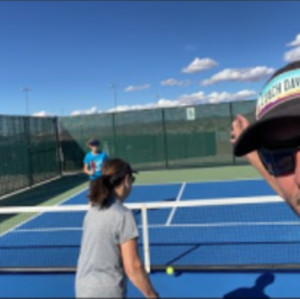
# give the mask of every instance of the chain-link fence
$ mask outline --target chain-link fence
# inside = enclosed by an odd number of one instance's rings
[[[5,194],[42,182],[60,175],[61,173],[61,168],[59,156],[57,124],[57,118],[51,118],[19,117],[15,116],[0,116],[0,196]]]
[[[59,119],[61,144],[63,155],[63,170],[70,171],[81,169],[84,156],[87,150],[86,142],[92,137],[101,140],[102,148],[110,157],[120,157],[128,161],[137,169],[173,168],[178,167],[206,166],[227,165],[245,162],[241,159],[235,159],[232,153],[232,147],[230,140],[231,123],[236,114],[240,113],[246,116],[252,122],[254,118],[255,101],[237,102],[200,105],[192,107],[185,107],[131,111],[115,113],[76,116],[72,117],[63,117]]]
[[[212,166],[244,163],[244,159],[237,159],[233,157],[230,136],[231,123],[235,115],[240,113],[246,116],[252,122],[254,118],[255,101],[246,101],[227,103],[200,105],[192,107],[183,107],[134,111],[115,113],[84,115],[73,117],[47,118],[7,116],[0,116],[0,196],[60,176],[62,171],[76,171],[82,168],[84,155],[88,151],[86,144],[90,138],[97,138],[101,140],[102,148],[111,157],[120,157],[128,161],[137,169],[153,169],[200,166]]]

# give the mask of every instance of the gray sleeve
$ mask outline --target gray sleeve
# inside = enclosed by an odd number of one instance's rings
[[[136,223],[136,222],[132,213],[129,209],[122,214],[121,220],[118,226],[118,230],[117,234],[118,238],[118,243],[121,244],[125,242],[138,237],[139,236],[138,229]]]

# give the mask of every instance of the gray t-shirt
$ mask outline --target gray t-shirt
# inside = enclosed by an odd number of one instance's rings
[[[125,278],[119,245],[127,241],[138,237],[138,229],[133,215],[131,211],[122,205],[119,200],[113,200],[112,204],[107,208],[99,209],[99,207],[92,207],[87,213],[84,220],[84,224],[81,248],[76,276],[76,297],[79,298],[105,297],[120,298],[125,296],[126,289],[125,282]]]

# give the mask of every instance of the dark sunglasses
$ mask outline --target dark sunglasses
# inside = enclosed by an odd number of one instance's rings
[[[135,176],[131,176],[130,178],[131,180],[132,185],[134,183],[136,179]]]
[[[263,148],[259,150],[258,149],[258,153],[262,162],[270,174],[271,174],[277,177],[278,176],[286,175],[291,173],[295,170],[295,166],[296,162],[295,159],[296,153],[299,149],[299,146],[294,146],[296,147],[277,149],[271,149],[273,150]]]

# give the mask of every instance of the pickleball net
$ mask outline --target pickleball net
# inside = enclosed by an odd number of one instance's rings
[[[139,247],[140,255],[148,272],[152,270],[161,270],[171,265],[176,269],[186,270],[249,269],[289,269],[300,268],[300,220],[282,199],[276,196],[266,196],[262,197],[230,198],[167,202],[129,203],[125,205],[134,212],[140,234],[139,241]],[[0,271],[75,271],[79,254],[83,220],[86,213],[89,209],[89,205],[64,205],[60,206],[6,207],[0,208]]]

